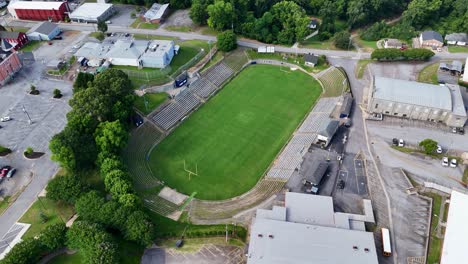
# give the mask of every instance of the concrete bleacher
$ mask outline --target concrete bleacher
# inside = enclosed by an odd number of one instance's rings
[[[222,62],[214,66],[209,69],[204,73],[203,72],[203,77],[205,78],[215,85],[215,86],[220,87],[234,72],[234,71]]]
[[[204,78],[199,78],[199,79],[192,83],[189,88],[191,92],[205,99],[210,97],[217,89],[217,87],[215,86],[206,79]]]
[[[187,90],[185,90],[176,96],[175,100],[162,109],[157,113],[153,117],[154,122],[163,129],[168,130],[187,114],[197,106],[200,102],[194,95]]]

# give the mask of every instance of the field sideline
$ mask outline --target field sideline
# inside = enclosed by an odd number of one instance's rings
[[[307,74],[297,71],[282,70],[277,66],[257,65],[248,67],[203,106],[189,117],[186,121],[156,147],[150,155],[149,165],[157,178],[164,181],[169,186],[188,195],[196,190],[198,199],[216,200],[225,199],[245,193],[255,185],[285,143],[318,98],[322,90],[318,82]],[[191,175],[191,180],[184,168],[184,159],[188,170],[195,171],[198,166],[198,176]]]

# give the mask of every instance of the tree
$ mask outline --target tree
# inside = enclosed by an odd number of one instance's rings
[[[105,33],[108,29],[108,27],[106,23],[104,22],[106,21],[100,21],[99,23],[98,21],[97,28],[97,29],[103,33]]]
[[[218,34],[217,37],[217,41],[218,49],[225,52],[228,52],[235,49],[237,46],[237,38],[234,32],[233,32],[229,30]]]
[[[36,263],[40,260],[41,256],[41,252],[44,250],[44,246],[41,244],[40,240],[33,238],[26,238],[21,242],[17,244],[12,248],[10,252],[7,253],[5,257],[2,261],[2,263],[7,264],[23,264]]]
[[[112,156],[104,159],[103,160],[100,165],[100,173],[103,179],[104,177],[105,179],[105,175],[114,170],[123,170],[125,166],[123,164],[121,160],[116,156]]]
[[[47,194],[47,198],[56,201],[63,201],[70,204],[74,204],[77,199],[79,198],[82,193],[86,191],[87,188],[76,176],[69,174],[61,176],[58,176],[51,180],[49,182],[46,188]]]
[[[362,34],[360,35],[361,39],[369,41],[377,41],[383,38],[388,37],[388,33],[389,27],[385,22],[386,21],[381,21],[375,23],[371,26],[364,30]]]
[[[339,48],[342,49],[349,49],[350,45],[352,44],[351,41],[351,37],[350,33],[346,31],[343,31],[336,34],[335,33],[334,40],[334,45]]]
[[[99,124],[97,129],[95,133],[95,138],[96,144],[100,150],[100,154],[102,153],[106,153],[106,156],[112,156],[112,154],[118,154],[122,148],[126,145],[128,138],[128,134],[126,130],[119,120],[116,120],[112,122],[107,121]]]
[[[233,22],[234,14],[233,7],[230,2],[225,2],[222,0],[216,0],[215,2],[207,7],[207,11],[209,16],[208,21],[207,19],[208,26],[216,30],[221,31],[226,29],[230,27]]]
[[[32,147],[27,147],[24,152],[25,155],[31,155],[34,151]]]
[[[190,17],[193,21],[195,23],[199,25],[206,25],[209,16],[207,10],[208,5],[212,4],[214,0],[192,0],[192,5],[190,11]]]
[[[118,263],[117,245],[109,234],[104,231],[100,225],[84,221],[78,221],[73,224],[66,234],[68,247],[70,248],[79,250],[83,256],[84,262],[93,264],[96,263],[105,264]]]
[[[136,241],[145,246],[151,244],[154,237],[154,232],[153,225],[144,212],[140,211],[134,211],[128,218],[126,222],[126,227],[124,235],[125,238],[131,240]]]
[[[140,207],[142,205],[141,203],[141,199],[136,195],[132,193],[127,193],[120,196],[119,195],[118,201],[120,204],[127,207],[136,208]]]
[[[40,235],[40,240],[43,245],[50,251],[54,251],[58,249],[62,248],[65,246],[66,238],[66,233],[67,229],[64,223],[58,223],[48,226]]]
[[[94,79],[94,75],[86,72],[79,72],[77,76],[73,85],[73,92],[76,93],[81,90],[86,89]]]
[[[103,218],[101,214],[101,210],[105,203],[105,199],[99,195],[97,191],[91,191],[84,194],[77,200],[75,204],[75,208],[77,213],[82,219],[96,222],[101,223]]]
[[[129,181],[127,173],[124,172],[120,170],[113,170],[104,176],[104,181],[106,188],[114,197],[118,198],[122,195],[133,192],[130,181]]]
[[[435,152],[437,148],[438,144],[437,142],[431,139],[425,139],[419,143],[419,146],[423,148],[425,154],[431,154]]]
[[[53,96],[54,98],[58,98],[62,97],[61,91],[58,89],[54,89],[53,92]]]

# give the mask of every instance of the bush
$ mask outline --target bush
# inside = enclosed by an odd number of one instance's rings
[[[136,18],[136,13],[135,12],[131,12],[130,16],[132,17],[130,18]]]
[[[41,220],[41,223],[46,223],[49,219],[49,217],[42,211],[40,211],[39,216]]]
[[[378,49],[373,51],[370,58],[382,61],[386,61],[409,60],[427,60],[431,58],[431,57],[435,55],[433,51],[421,48],[416,49],[401,50],[397,49]]]
[[[25,155],[31,155],[34,151],[32,147],[28,147],[24,152]]]
[[[61,98],[62,96],[61,91],[58,89],[54,89],[53,92],[53,97],[56,98]]]
[[[423,148],[425,154],[429,154],[428,155],[433,153],[436,151],[438,143],[435,141],[431,139],[425,139],[419,143],[419,146]]]
[[[32,85],[31,84],[30,90],[30,94],[35,95],[41,94],[40,93],[40,91],[36,89],[36,86]]]
[[[346,31],[343,31],[336,34],[335,33],[334,40],[334,44],[337,48],[344,49],[349,49],[352,43],[351,42],[351,37],[350,33]]]
[[[106,35],[102,32],[96,32],[95,37],[97,39],[100,41],[104,40],[105,36]]]
[[[225,52],[228,52],[235,49],[237,46],[237,38],[234,32],[229,30],[218,34],[217,37],[217,41],[218,49]]]
[[[6,154],[11,153],[11,150],[10,149],[0,145],[0,154]]]
[[[82,193],[86,191],[87,187],[80,180],[77,176],[67,174],[63,176],[58,176],[51,180],[48,184],[46,188],[47,193],[46,197],[54,201],[62,201],[70,204],[74,204],[77,199],[79,198]]]
[[[330,39],[332,37],[331,33],[327,32],[322,32],[318,34],[318,38],[320,41],[324,41]]]

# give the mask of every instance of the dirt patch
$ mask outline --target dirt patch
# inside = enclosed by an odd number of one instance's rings
[[[188,197],[189,196],[180,193],[175,190],[168,187],[164,187],[158,195],[158,196],[171,202],[177,205],[181,205]]]
[[[161,28],[164,28],[168,26],[174,26],[179,27],[183,26],[190,27],[195,27],[195,26],[189,15],[189,9],[184,9],[186,10],[178,10],[172,13],[164,22],[161,26]]]
[[[7,150],[0,151],[0,157],[2,157],[6,156],[11,153],[11,150],[9,149],[5,149]]]

